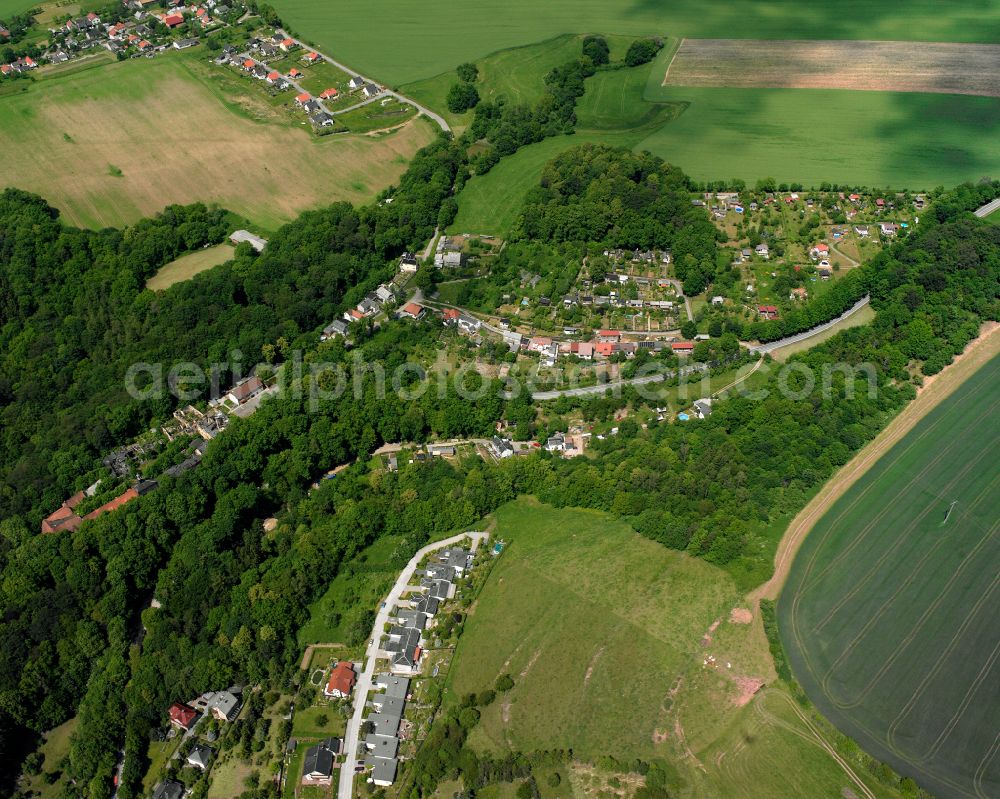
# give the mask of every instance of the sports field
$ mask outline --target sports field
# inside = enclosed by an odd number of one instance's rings
[[[216,202],[270,230],[307,210],[339,200],[366,201],[397,179],[416,150],[433,140],[434,132],[427,120],[413,121],[395,133],[378,137],[350,135],[317,138],[262,101],[258,102],[239,77],[209,66],[196,52],[187,52],[105,65],[38,81],[27,92],[0,96],[0,167],[6,184],[36,192],[58,208],[69,223],[93,227],[125,224],[159,210],[169,203]]]
[[[1000,600],[1000,473],[995,466],[1000,435],[1000,356],[993,358],[897,444],[829,510],[812,531],[796,557],[779,605],[782,636],[797,678],[824,714],[866,749],[941,797],[987,797],[1000,795],[1000,693],[1000,616],[995,612]]]
[[[973,0],[955,0],[943,8],[939,0],[914,0],[903,7],[893,0],[842,0],[826,3],[791,0],[736,0],[724,3],[706,3],[693,0],[662,2],[623,0],[484,0],[474,3],[434,0],[416,4],[403,0],[385,0],[378,5],[378,24],[373,24],[368,0],[343,0],[332,12],[329,5],[315,0],[276,0],[275,7],[287,22],[352,67],[368,72],[383,82],[396,85],[437,75],[464,61],[473,61],[498,50],[521,46],[563,34],[596,32],[634,36],[654,35],[691,38],[840,39],[1000,42],[1000,5]]]
[[[962,94],[1000,97],[1000,45],[990,44],[909,42],[765,40],[741,39],[684,39],[668,68],[664,80],[664,85],[775,88],[816,88]]]
[[[448,678],[447,702],[492,685],[498,675],[509,672],[516,686],[486,708],[470,740],[474,748],[495,752],[570,747],[581,757],[662,758],[675,773],[670,796],[728,797],[837,796],[848,787],[858,796],[895,796],[873,785],[870,794],[861,789],[815,738],[785,691],[777,686],[754,691],[775,678],[759,620],[750,623],[734,583],[722,570],[644,539],[623,523],[601,513],[576,509],[556,509],[525,498],[498,509],[494,536],[508,542],[468,617]]]

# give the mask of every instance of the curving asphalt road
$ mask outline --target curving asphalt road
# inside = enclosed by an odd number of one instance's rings
[[[837,317],[804,332],[772,342],[751,346],[749,350],[762,354],[770,353],[785,346],[805,340],[825,331],[842,321],[848,318],[870,302],[870,296],[866,295],[849,309]]]
[[[278,29],[278,33],[287,38],[291,39],[304,48],[316,53],[324,60],[347,74],[360,77],[365,81],[381,86],[379,82],[371,79],[359,72],[333,59],[314,47],[292,36],[286,31]],[[444,118],[412,99],[390,89],[383,87],[382,94],[394,97],[401,102],[407,103],[416,108],[419,113],[425,115],[439,125],[443,131],[450,132],[451,128]]]
[[[415,570],[423,558],[431,552],[471,539],[473,553],[481,542],[490,536],[484,532],[466,532],[425,546],[416,553],[400,574],[377,614],[369,644],[366,650],[363,672],[358,676],[353,699],[355,711],[347,724],[344,737],[345,745],[345,759],[340,769],[338,799],[352,799],[355,764],[358,758],[359,736],[363,714],[372,685],[377,654],[385,626],[388,622],[389,614],[410,582]]]

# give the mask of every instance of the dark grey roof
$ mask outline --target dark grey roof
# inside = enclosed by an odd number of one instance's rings
[[[185,789],[181,783],[171,780],[158,783],[155,787],[152,795],[153,799],[182,799]]]
[[[328,777],[332,775],[334,755],[332,751],[326,746],[324,742],[311,747],[306,751],[303,762],[303,775],[320,775]]]
[[[364,743],[367,749],[371,752],[371,756],[379,758],[394,758],[398,752],[399,739],[393,736],[369,734],[366,738]]]
[[[410,682],[408,678],[389,674],[382,674],[375,677],[374,684],[382,689],[385,695],[391,697],[405,698],[408,692]]]

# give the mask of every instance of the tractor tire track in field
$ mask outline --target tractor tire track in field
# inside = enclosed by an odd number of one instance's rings
[[[816,631],[822,630],[852,598],[858,594],[878,573],[881,566],[905,544],[910,542],[908,536],[915,526],[920,522],[936,507],[929,503],[928,506],[908,524],[894,544],[873,563],[863,577],[859,578],[853,587],[842,596],[816,625]],[[993,454],[989,448],[985,448],[973,461],[967,461],[961,470],[954,475],[944,487],[946,492],[965,480],[970,471],[976,468],[984,458]],[[911,577],[918,572],[923,565],[947,539],[942,536],[919,560],[913,570]],[[999,404],[999,400],[975,421],[980,422],[984,416],[990,415]],[[816,585],[823,574],[830,572],[828,568],[815,578],[811,585]],[[803,595],[808,591],[805,582],[799,596]],[[903,490],[909,489],[915,481],[911,480]],[[870,525],[865,528],[866,532],[871,529]],[[936,465],[938,458],[931,462]],[[920,475],[927,473],[925,468]],[[949,446],[945,453],[951,451]]]
[[[823,488],[793,519],[779,544],[775,557],[775,569],[772,577],[748,595],[749,602],[758,603],[761,598],[776,599],[787,578],[794,557],[805,538],[827,510],[863,476],[885,452],[901,439],[926,415],[955,391],[968,377],[1000,351],[1000,323],[987,323],[980,334],[956,360],[932,380],[928,380],[916,398],[910,403],[865,447],[832,477]]]

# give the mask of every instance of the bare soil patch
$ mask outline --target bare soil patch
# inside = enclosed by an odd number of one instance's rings
[[[684,39],[665,74],[664,85],[708,87],[804,88],[961,94],[1000,97],[1000,45],[934,42],[790,40]]]
[[[737,607],[732,609],[729,620],[732,624],[751,624],[753,621],[753,614],[751,610],[744,608]]]
[[[749,594],[748,601],[756,603],[762,598],[775,599],[786,581],[795,554],[814,525],[838,499],[925,416],[949,396],[971,375],[1000,352],[1000,323],[990,322],[983,325],[979,334],[952,363],[937,375],[925,379],[914,400],[869,444],[831,478],[823,488],[793,519],[779,544],[775,558],[775,570],[772,578]]]
[[[738,691],[736,697],[734,697],[733,702],[737,707],[742,707],[749,703],[760,689],[765,685],[765,681],[757,677],[751,677],[742,676],[734,678]]]

